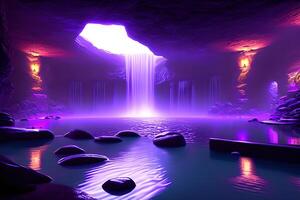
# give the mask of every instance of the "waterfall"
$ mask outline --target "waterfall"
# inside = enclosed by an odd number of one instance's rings
[[[105,52],[117,55],[122,55],[125,57],[126,69],[127,93],[127,106],[129,115],[139,117],[150,117],[154,115],[154,88],[155,66],[160,62],[165,61],[164,57],[155,55],[148,47],[129,37],[125,28],[123,25],[113,25],[115,24],[108,25],[88,23],[76,39],[76,42],[82,46],[92,50],[97,49],[104,50]]]
[[[82,82],[80,81],[72,81],[70,86],[69,91],[70,104],[72,108],[74,108],[79,109],[79,108],[82,104],[82,99],[83,97],[82,93],[83,95]]]
[[[179,111],[184,112],[189,111],[191,107],[192,88],[192,85],[190,81],[183,80],[178,82],[178,107]]]
[[[126,72],[127,90],[127,103],[129,114],[135,116],[151,116],[154,111],[154,81],[155,69],[157,58],[157,56],[150,54],[133,54],[129,55],[125,55]]]
[[[214,76],[210,79],[209,86],[209,97],[208,102],[209,100],[209,105],[213,105],[219,102],[221,98],[221,86],[220,77],[218,76]]]

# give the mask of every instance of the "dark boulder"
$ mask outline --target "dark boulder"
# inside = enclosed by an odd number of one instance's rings
[[[78,129],[74,129],[76,130],[73,130],[65,134],[64,137],[65,137],[73,139],[94,139],[94,137],[89,133],[85,131]]]
[[[85,152],[86,151],[81,148],[75,145],[67,145],[62,147],[61,147],[57,149],[54,153],[57,155],[62,156],[66,156],[78,154],[84,154]]]
[[[58,161],[58,164],[64,166],[69,166],[84,165],[89,164],[102,163],[108,160],[109,159],[105,156],[96,154],[76,154],[78,155],[73,155],[62,158]]]
[[[118,143],[122,142],[122,139],[120,137],[116,136],[99,136],[101,137],[96,137],[95,140],[95,142],[100,143]]]
[[[0,113],[0,126],[13,126],[15,125],[15,121],[12,117],[12,116],[7,113],[1,112]]]
[[[117,195],[118,196],[123,195],[132,191],[136,186],[135,182],[130,178],[128,177],[117,177],[119,178],[114,178],[107,181],[102,185],[102,188],[107,192],[113,195]]]
[[[52,181],[52,179],[48,176],[42,174],[36,171],[26,167],[17,164],[7,158],[3,156],[0,156],[0,169],[1,173],[0,180],[0,194],[21,193],[31,191],[35,189],[35,185],[38,184],[48,183]]]
[[[84,192],[80,190],[63,185],[51,183],[47,184],[38,185],[34,191],[20,195],[18,195],[18,197],[14,196],[10,196],[15,200],[96,200]]]
[[[22,140],[26,140],[45,139],[52,139],[54,138],[54,134],[48,130],[38,129],[27,129],[23,128],[7,127],[0,127],[0,141],[7,141]]]
[[[119,132],[116,134],[116,136],[121,137],[140,137],[140,136],[136,131],[128,130],[124,130]]]
[[[260,121],[256,118],[255,118],[248,120],[248,122],[256,122]]]
[[[179,133],[171,132],[168,132],[164,133],[156,135],[153,141],[154,144],[159,147],[181,147],[186,145],[186,142],[184,136]]]

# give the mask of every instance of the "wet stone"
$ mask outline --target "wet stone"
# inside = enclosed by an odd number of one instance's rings
[[[95,142],[100,143],[118,143],[122,142],[122,139],[120,137],[116,136],[99,136],[101,137],[96,137],[95,140]]]
[[[66,156],[78,154],[81,154],[86,153],[84,152],[86,151],[81,148],[75,145],[68,145],[61,147],[56,150],[55,153],[57,155],[62,156]]]
[[[85,131],[78,129],[74,129],[76,130],[73,130],[65,134],[64,137],[65,137],[73,139],[94,139],[94,137],[89,133]]]
[[[75,155],[67,156],[63,158],[61,158],[58,162],[58,164],[64,166],[74,166],[90,164],[102,163],[108,160],[109,159],[105,156],[96,154],[79,154]]]
[[[128,177],[117,177],[119,178],[114,178],[107,181],[102,185],[102,188],[107,192],[113,195],[119,196],[122,195],[126,194],[132,191],[136,186],[135,182],[130,178]]]
[[[121,131],[116,134],[116,136],[121,137],[140,137],[140,136],[136,131],[128,130],[123,130],[125,131]]]

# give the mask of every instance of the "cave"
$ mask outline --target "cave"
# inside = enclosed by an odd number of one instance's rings
[[[0,170],[4,173],[0,177],[0,199],[29,200],[40,199],[73,200],[116,199],[202,199],[300,199],[300,182],[300,2],[291,0],[279,1],[270,0],[250,1],[205,0],[201,1],[189,0],[158,1],[136,0],[0,0]]]

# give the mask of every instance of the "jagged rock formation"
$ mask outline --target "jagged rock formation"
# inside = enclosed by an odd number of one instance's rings
[[[271,116],[270,119],[271,120],[283,122],[291,122],[300,123],[300,90],[295,90],[297,91],[289,91],[286,96],[281,97],[280,102],[275,111]]]

